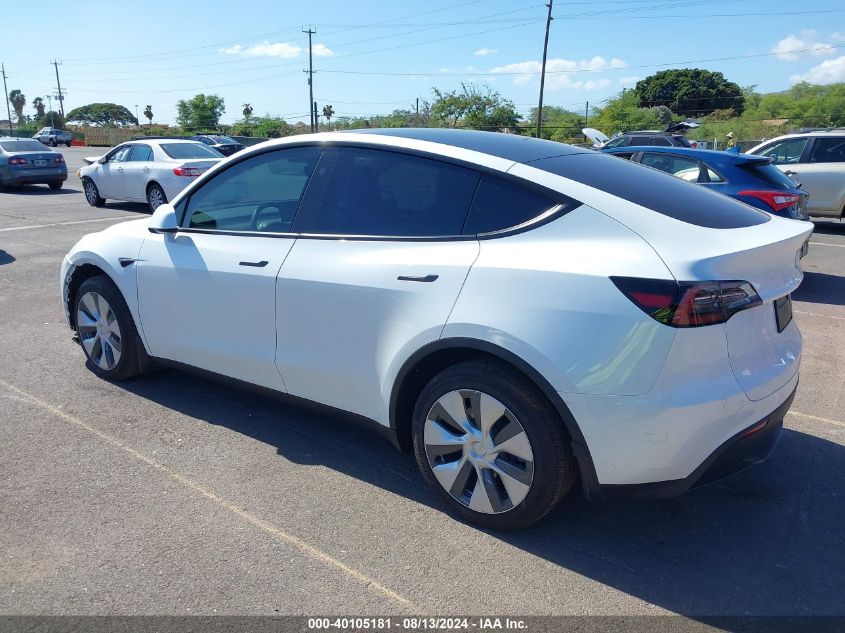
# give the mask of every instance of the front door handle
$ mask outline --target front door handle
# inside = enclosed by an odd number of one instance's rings
[[[423,282],[428,283],[433,282],[437,280],[439,276],[435,274],[431,274],[423,276],[407,276],[401,275],[397,277],[398,280],[405,281]]]
[[[238,264],[242,266],[255,267],[262,267],[266,266],[269,262],[265,260],[261,260],[263,261],[252,262],[246,261],[242,261]]]

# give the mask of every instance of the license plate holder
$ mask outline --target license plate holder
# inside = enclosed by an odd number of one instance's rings
[[[33,161],[33,162],[36,167],[42,167],[47,166],[47,162],[49,162],[45,159],[37,159]]]
[[[793,315],[792,309],[791,296],[789,295],[776,300],[774,303],[774,307],[777,327],[777,331],[780,333],[788,326],[792,319]]]

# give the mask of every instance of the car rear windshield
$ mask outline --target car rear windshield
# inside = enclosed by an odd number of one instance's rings
[[[223,156],[217,151],[199,143],[165,143],[160,145],[162,149],[170,158],[179,159],[199,159],[220,158]]]
[[[691,143],[685,136],[681,135],[676,135],[673,137],[677,143],[681,146],[686,147],[691,147]]]
[[[773,164],[757,163],[748,163],[746,164],[741,164],[740,168],[746,172],[774,187],[781,189],[791,189],[797,187],[796,183]]]
[[[43,151],[50,151],[41,142],[33,140],[15,140],[11,141],[4,141],[0,142],[0,147],[7,152],[20,152]]]
[[[583,154],[548,158],[527,163],[533,167],[574,180],[637,204],[669,217],[698,226],[723,229],[748,227],[770,221],[768,214],[696,184],[688,182],[665,173],[605,154],[596,152],[592,154]]]

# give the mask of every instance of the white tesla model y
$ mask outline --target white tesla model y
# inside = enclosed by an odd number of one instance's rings
[[[216,165],[149,218],[126,222],[84,237],[63,260],[60,283],[67,316],[94,373],[109,380],[125,379],[160,364],[188,368],[345,411],[374,422],[401,448],[413,449],[423,475],[453,512],[485,526],[502,529],[524,527],[545,515],[579,479],[589,497],[678,494],[764,459],[776,443],[797,385],[802,340],[791,314],[790,294],[802,280],[798,256],[811,231],[810,223],[776,218],[702,187],[614,157],[553,142],[487,132],[403,129],[290,137],[253,147]]]

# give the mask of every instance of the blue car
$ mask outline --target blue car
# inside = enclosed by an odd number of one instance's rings
[[[600,151],[669,173],[683,179],[712,189],[775,215],[795,219],[808,220],[806,205],[809,194],[775,166],[768,157],[717,151],[677,147],[630,146],[604,149]]]
[[[37,140],[24,138],[0,137],[0,187],[15,186],[26,184],[46,184],[53,190],[61,189],[68,176],[66,164],[63,157],[60,153],[50,150]]]

